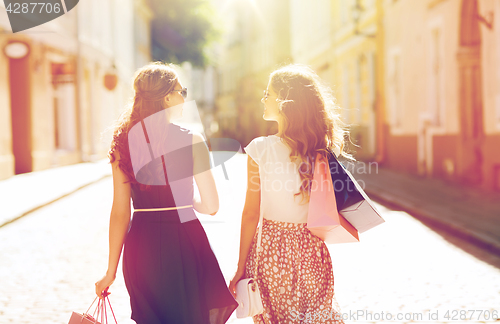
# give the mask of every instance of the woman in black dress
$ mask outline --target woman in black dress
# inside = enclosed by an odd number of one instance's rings
[[[157,62],[147,65],[136,72],[134,83],[135,96],[133,104],[121,115],[115,128],[109,156],[112,167],[114,190],[113,203],[110,218],[109,245],[109,261],[107,273],[96,285],[96,294],[102,298],[102,292],[110,286],[115,279],[121,251],[123,246],[123,270],[125,282],[130,298],[132,312],[131,318],[139,324],[173,323],[178,324],[224,324],[238,305],[229,291],[203,228],[196,216],[193,209],[201,213],[215,215],[218,210],[218,196],[210,166],[209,152],[202,135],[172,123],[173,118],[182,108],[188,89],[183,88],[175,71],[171,66]],[[193,178],[198,186],[200,195],[194,195]],[[132,197],[134,212],[130,222],[130,201]]]

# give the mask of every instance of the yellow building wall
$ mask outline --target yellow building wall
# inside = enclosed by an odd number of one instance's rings
[[[363,8],[357,26],[353,20],[351,12],[354,1],[333,0],[332,5],[332,12],[334,24],[333,40],[330,59],[334,76],[333,89],[339,105],[342,109],[344,122],[350,125],[352,142],[360,147],[350,146],[356,158],[361,159],[367,159],[374,157],[376,146],[375,102],[376,94],[376,69],[377,62],[376,54],[378,40],[375,36],[377,32],[377,10],[375,1],[361,1]],[[360,34],[355,33],[357,29]]]

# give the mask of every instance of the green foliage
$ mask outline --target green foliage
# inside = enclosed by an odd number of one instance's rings
[[[210,63],[210,58],[206,49],[209,45],[219,37],[221,33],[219,26],[216,25],[216,12],[211,3],[207,0],[147,0],[154,13],[152,24],[152,52],[153,60],[165,61],[178,64],[187,61],[191,62],[194,66],[203,67]]]

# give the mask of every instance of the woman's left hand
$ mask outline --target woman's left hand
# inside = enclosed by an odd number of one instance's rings
[[[110,275],[106,274],[102,279],[95,283],[96,289],[96,293],[99,298],[104,298],[103,294],[102,294],[104,290],[105,290],[114,282],[115,278],[115,276]]]
[[[228,286],[230,293],[234,296],[232,297],[236,298],[236,283],[243,277],[244,273],[244,269],[242,269],[238,268],[233,278],[230,282],[229,287]]]

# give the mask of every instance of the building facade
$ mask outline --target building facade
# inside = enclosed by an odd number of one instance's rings
[[[379,64],[380,56],[376,55],[379,45],[383,40],[383,30],[378,23],[380,11],[375,0],[332,0],[333,11],[332,24],[333,29],[331,46],[329,51],[334,72],[334,82],[332,86],[335,91],[336,97],[341,108],[344,122],[349,125],[350,137],[348,142],[350,151],[355,155],[357,159],[371,160],[375,159],[377,144],[377,124],[381,119],[376,115],[381,104],[377,104],[377,95],[382,89],[377,87],[376,77],[379,70],[384,68]]]
[[[0,3],[0,46],[3,50],[0,60],[0,180],[16,174],[41,170],[53,167],[105,158],[112,134],[106,129],[118,115],[129,97],[133,94],[131,84],[134,70],[149,60],[149,25],[152,15],[143,0],[109,1],[88,0],[79,3],[74,9],[54,20],[18,33],[12,33],[4,4]],[[8,53],[19,46],[27,48],[27,55],[21,58],[14,57]]]
[[[500,1],[466,0],[457,1],[445,0],[414,1],[410,0],[385,0],[383,4],[385,33],[386,125],[384,132],[385,144],[384,162],[392,168],[426,176],[437,177],[462,184],[481,186],[487,189],[500,189],[500,111],[499,107],[500,79]]]
[[[226,21],[225,27],[226,35],[221,45],[216,49],[217,57],[216,77],[217,81],[215,102],[217,122],[220,136],[233,138],[245,145],[257,136],[276,133],[277,129],[276,123],[263,120],[263,105],[260,101],[267,86],[269,75],[272,71],[283,64],[292,62],[290,50],[290,5],[289,0],[263,1],[240,1],[226,2],[222,7],[222,15]]]
[[[386,167],[424,177],[434,177],[462,185],[472,185],[491,190],[500,190],[500,0],[320,0],[309,2],[299,0],[275,1],[264,4],[258,0],[229,2],[233,6],[228,12],[229,31],[220,50],[220,59],[217,67],[218,85],[216,104],[221,129],[228,136],[235,134],[243,145],[254,137],[274,133],[272,126],[262,127],[262,111],[257,102],[266,86],[269,73],[280,65],[292,62],[310,65],[333,90],[344,120],[350,127],[351,139],[350,150],[358,160],[375,161]]]

